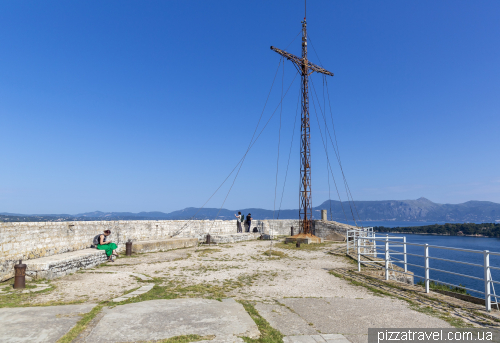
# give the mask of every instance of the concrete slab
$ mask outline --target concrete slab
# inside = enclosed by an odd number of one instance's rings
[[[283,338],[283,343],[350,343],[350,341],[346,339],[343,335],[337,334],[326,334],[322,335],[307,335],[287,336]]]
[[[209,342],[238,342],[242,341],[236,336],[245,336],[258,339],[260,333],[255,323],[244,309],[242,305],[231,299],[221,302],[212,299],[188,299],[155,300],[123,305],[104,310],[105,314],[86,339],[87,343],[112,342],[150,341],[164,339],[180,335],[197,334],[201,336],[216,335],[215,340]]]
[[[345,340],[345,337],[343,335],[339,334],[324,334],[320,336],[327,341],[341,340]]]
[[[314,335],[319,333],[297,314],[290,311],[287,307],[276,304],[268,304],[258,303],[254,306],[261,316],[268,321],[271,326],[279,331],[285,336],[306,335]]]
[[[300,335],[296,336],[290,336],[284,337],[283,342],[286,343],[316,343],[316,340],[310,335]]]
[[[321,298],[291,298],[279,299],[279,302],[289,307],[301,317],[312,323],[315,329],[324,334],[343,334],[349,341],[357,343],[367,342],[367,328],[399,328],[403,327],[422,328],[447,328],[451,327],[447,322],[409,309],[407,305],[401,301],[384,297],[379,299]]]
[[[121,296],[112,300],[114,302],[119,302],[124,301],[130,298],[135,297],[139,295],[143,294],[151,290],[154,286],[154,284],[150,284],[141,287],[135,291]]]
[[[161,240],[141,241],[133,242],[132,247],[132,253],[146,253],[163,251],[182,248],[188,247],[192,247],[197,246],[198,242],[198,238],[169,238],[171,239]]]
[[[70,330],[81,318],[81,314],[88,313],[96,304],[88,304],[86,305],[71,305],[44,307],[0,308],[0,335],[2,343],[51,343],[55,342]]]
[[[138,273],[122,271],[104,270],[94,270],[92,271],[87,272],[90,273],[107,273],[105,274],[114,273],[118,273],[131,275],[136,277],[144,281],[151,281],[152,279],[152,278],[142,274]]]

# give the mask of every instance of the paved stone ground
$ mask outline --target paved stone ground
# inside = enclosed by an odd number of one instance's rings
[[[288,298],[279,300],[279,302],[301,317],[307,320],[318,333],[329,334],[343,334],[349,341],[357,343],[367,342],[367,328],[402,328],[407,327],[430,328],[452,328],[449,324],[440,319],[427,316],[425,314],[407,310],[406,306],[396,299],[384,298],[367,300],[363,299],[330,298],[314,299],[298,299]]]
[[[277,300],[277,304],[273,305],[265,304],[259,304],[255,307],[263,317],[274,327],[287,336],[298,335],[341,334],[352,342],[367,342],[367,328],[389,328],[408,327],[431,328],[437,327],[444,328],[452,328],[449,324],[437,318],[430,317],[422,313],[408,311],[405,305],[394,299],[387,298],[369,299],[371,300],[360,299],[331,298],[287,298]]]
[[[83,305],[67,305],[61,306],[39,307],[5,308],[0,309],[0,341],[4,343],[40,343],[55,342],[72,328],[80,319],[82,314],[90,312],[95,305],[93,304],[87,304]]]
[[[63,317],[55,311],[58,307],[67,308],[68,313],[88,312],[97,301],[109,301],[103,310],[74,342],[135,342],[162,339],[175,335],[198,334],[204,336],[214,335],[217,342],[241,342],[240,335],[255,336],[256,325],[240,304],[230,300],[220,301],[200,298],[219,297],[201,292],[194,297],[189,292],[176,294],[183,299],[153,300],[116,305],[113,300],[132,302],[140,300],[150,288],[153,293],[166,296],[178,287],[219,288],[225,297],[252,302],[259,314],[286,337],[285,342],[359,342],[367,342],[367,327],[450,327],[447,322],[414,310],[406,302],[394,297],[377,295],[363,287],[355,286],[342,278],[329,274],[330,270],[347,273],[354,266],[344,257],[331,255],[332,245],[325,245],[315,250],[297,249],[290,246],[273,246],[273,251],[283,254],[281,258],[270,258],[262,254],[269,249],[271,241],[252,241],[228,245],[185,249],[167,252],[144,254],[131,258],[123,258],[94,270],[86,270],[49,282],[52,288],[41,292],[30,293],[20,305],[43,304],[52,301],[84,301],[85,305],[26,308],[0,308],[0,319],[9,317],[9,322],[1,321],[1,336],[6,342],[54,342],[71,328],[80,317]],[[32,322],[44,329],[38,341],[32,340],[29,332],[17,329]],[[481,327],[481,319],[469,323]],[[71,309],[71,306],[84,306],[85,310]],[[0,304],[7,295],[0,294]],[[442,315],[446,315],[448,309],[443,307]],[[422,306],[432,306],[428,302],[422,302]],[[385,290],[384,285],[372,285]],[[363,276],[353,273],[358,279]],[[132,293],[123,294],[135,289]]]
[[[402,299],[406,299],[420,306],[432,309],[443,315],[461,319],[465,324],[476,327],[495,328],[500,328],[500,311],[494,308],[491,312],[487,313],[484,309],[484,305],[478,305],[431,291],[428,295],[425,293],[423,287],[414,286],[392,281],[383,281],[371,275],[357,272],[344,268],[334,269],[335,273],[341,275],[347,279],[356,281],[381,290]]]
[[[130,293],[126,294],[114,299],[111,300],[114,302],[120,302],[125,301],[133,297],[146,293],[151,290],[154,286],[153,284],[150,284],[143,286],[138,289],[137,290]]]
[[[350,341],[346,339],[343,335],[337,334],[324,334],[322,335],[306,335],[288,336],[283,339],[284,343],[324,343],[322,342],[331,343],[350,343]]]
[[[241,305],[232,299],[225,299],[221,302],[216,300],[202,299],[173,299],[169,300],[155,300],[123,305],[110,309],[106,309],[103,317],[84,341],[90,343],[113,342],[129,342],[153,340],[158,340],[176,336],[195,334],[202,336],[216,336],[211,342],[245,342],[237,336],[244,336],[252,338],[258,338],[260,334],[257,326]]]

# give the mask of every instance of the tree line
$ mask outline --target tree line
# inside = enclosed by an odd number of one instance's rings
[[[500,223],[484,223],[480,224],[470,223],[448,223],[444,224],[437,224],[425,226],[399,227],[395,227],[391,228],[382,226],[377,226],[372,229],[376,232],[393,232],[402,233],[425,234],[452,235],[452,236],[469,235],[479,235],[489,237],[495,237],[500,238]]]

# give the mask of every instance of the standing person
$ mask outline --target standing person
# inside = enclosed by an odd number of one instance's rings
[[[242,212],[238,212],[238,214],[235,214],[235,216],[237,219],[237,233],[242,233],[242,224],[241,226],[244,216],[240,213]]]
[[[112,256],[114,255],[118,258],[118,255],[116,251],[117,247],[116,243],[114,243],[110,240],[108,240],[108,236],[111,234],[111,230],[106,230],[105,229],[104,234],[100,234],[95,237],[94,238],[94,245],[96,245],[97,249],[106,251],[105,252],[108,257],[108,261],[113,262]]]
[[[251,232],[251,224],[252,218],[250,213],[248,213],[248,215],[246,217],[246,221],[248,225],[248,229],[247,232]]]

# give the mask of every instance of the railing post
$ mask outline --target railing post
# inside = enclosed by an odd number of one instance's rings
[[[406,248],[407,250],[406,241],[406,236],[404,236],[403,239],[403,245],[404,261],[404,270],[406,274],[407,272],[407,252]]]
[[[377,250],[376,235],[372,232],[373,243],[374,253],[374,257],[377,258]]]
[[[361,235],[362,239],[361,240],[361,244],[360,244],[362,248],[362,252],[364,253],[366,252],[365,249],[365,242],[364,235],[365,235],[362,231]]]
[[[347,256],[349,253],[349,240],[350,234],[349,236],[350,231],[348,229],[347,231],[346,244]]]
[[[487,311],[491,311],[491,305],[490,284],[490,279],[489,274],[490,276],[489,251],[485,249],[484,254],[484,282],[485,292],[484,290],[485,296],[485,303],[486,309]]]
[[[424,273],[425,279],[425,292],[428,293],[429,293],[430,280],[429,279],[429,249],[428,244],[425,244],[425,275]]]
[[[389,241],[389,237],[390,236],[386,235],[385,250],[385,280],[389,280],[389,244],[388,239]]]
[[[357,252],[358,268],[358,272],[362,271],[361,270],[361,264],[360,257],[361,259],[360,248],[359,240],[358,238],[357,245]]]

